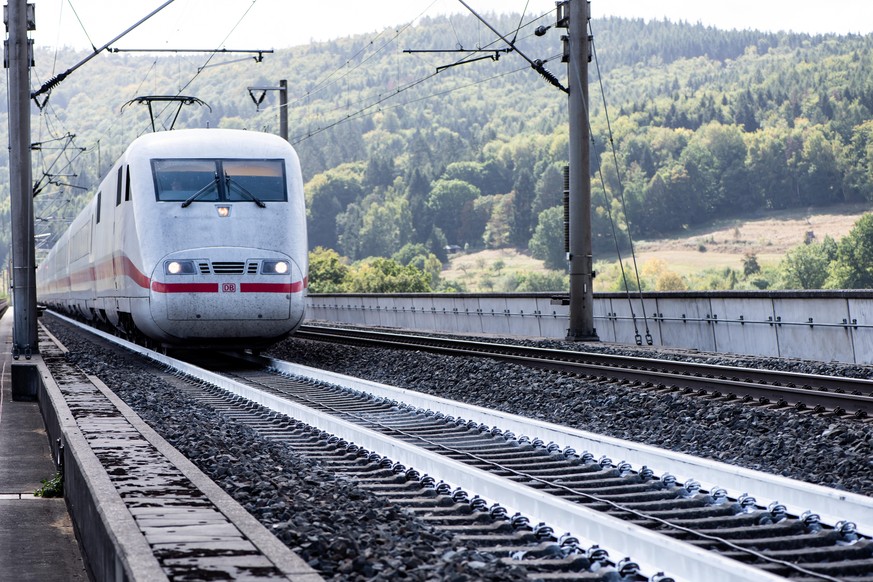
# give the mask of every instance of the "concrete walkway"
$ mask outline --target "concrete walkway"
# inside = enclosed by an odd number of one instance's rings
[[[41,480],[54,478],[56,472],[38,402],[13,401],[10,370],[13,360],[11,356],[12,311],[10,308],[0,320],[0,580],[8,582],[38,581],[43,582],[84,582],[88,580],[67,508],[63,498],[45,499],[32,496],[41,485]]]

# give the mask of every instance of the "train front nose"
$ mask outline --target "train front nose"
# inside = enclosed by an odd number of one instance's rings
[[[255,249],[203,249],[168,255],[157,264],[153,273],[150,294],[151,315],[161,330],[173,338],[226,341],[241,338],[269,338],[283,336],[297,327],[303,318],[304,275],[297,264],[287,255]]]

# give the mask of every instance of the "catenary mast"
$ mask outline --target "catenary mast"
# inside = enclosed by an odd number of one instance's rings
[[[14,319],[13,328],[13,356],[17,359],[23,353],[28,360],[31,354],[38,352],[33,207],[31,155],[30,88],[30,70],[32,55],[32,46],[26,31],[34,29],[34,6],[23,0],[9,0],[7,7],[7,32],[6,60],[8,71],[9,140],[11,213],[12,225],[12,298]]]
[[[590,8],[588,0],[569,0],[559,5],[559,24],[562,18],[560,11],[566,11],[568,31],[567,49],[569,96],[569,239],[568,252],[570,283],[569,326],[566,339],[576,341],[595,341],[599,339],[594,326],[593,307],[593,259],[591,225],[590,141],[588,99],[588,73],[589,51],[588,21],[590,17]]]

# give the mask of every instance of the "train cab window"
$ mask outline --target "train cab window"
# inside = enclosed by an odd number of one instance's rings
[[[131,201],[131,183],[129,166],[126,166],[125,179],[125,201]]]
[[[286,201],[284,166],[281,160],[246,160],[232,161],[228,160],[222,162],[223,172],[225,178],[226,194],[226,201],[250,200],[273,201]]]
[[[199,201],[219,201],[219,183],[215,160],[153,160],[152,164],[157,200],[162,201],[175,201],[184,202],[190,199],[195,199]]]
[[[95,219],[95,224],[99,224],[101,219],[101,208],[102,192],[98,192],[96,198]]]
[[[165,159],[163,160],[152,160],[152,164],[157,200],[168,202],[181,202],[184,207],[196,202],[233,201],[248,201],[264,207],[266,202],[283,202],[287,200],[285,165],[282,159],[236,160],[197,160]]]

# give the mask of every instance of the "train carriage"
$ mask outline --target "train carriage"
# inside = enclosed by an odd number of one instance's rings
[[[58,241],[36,272],[39,302],[89,320],[111,325],[128,334],[142,336],[166,346],[258,348],[291,334],[302,322],[308,267],[303,187],[298,158],[292,146],[277,136],[256,132],[215,129],[189,129],[151,134],[135,139],[102,182],[95,196]]]

